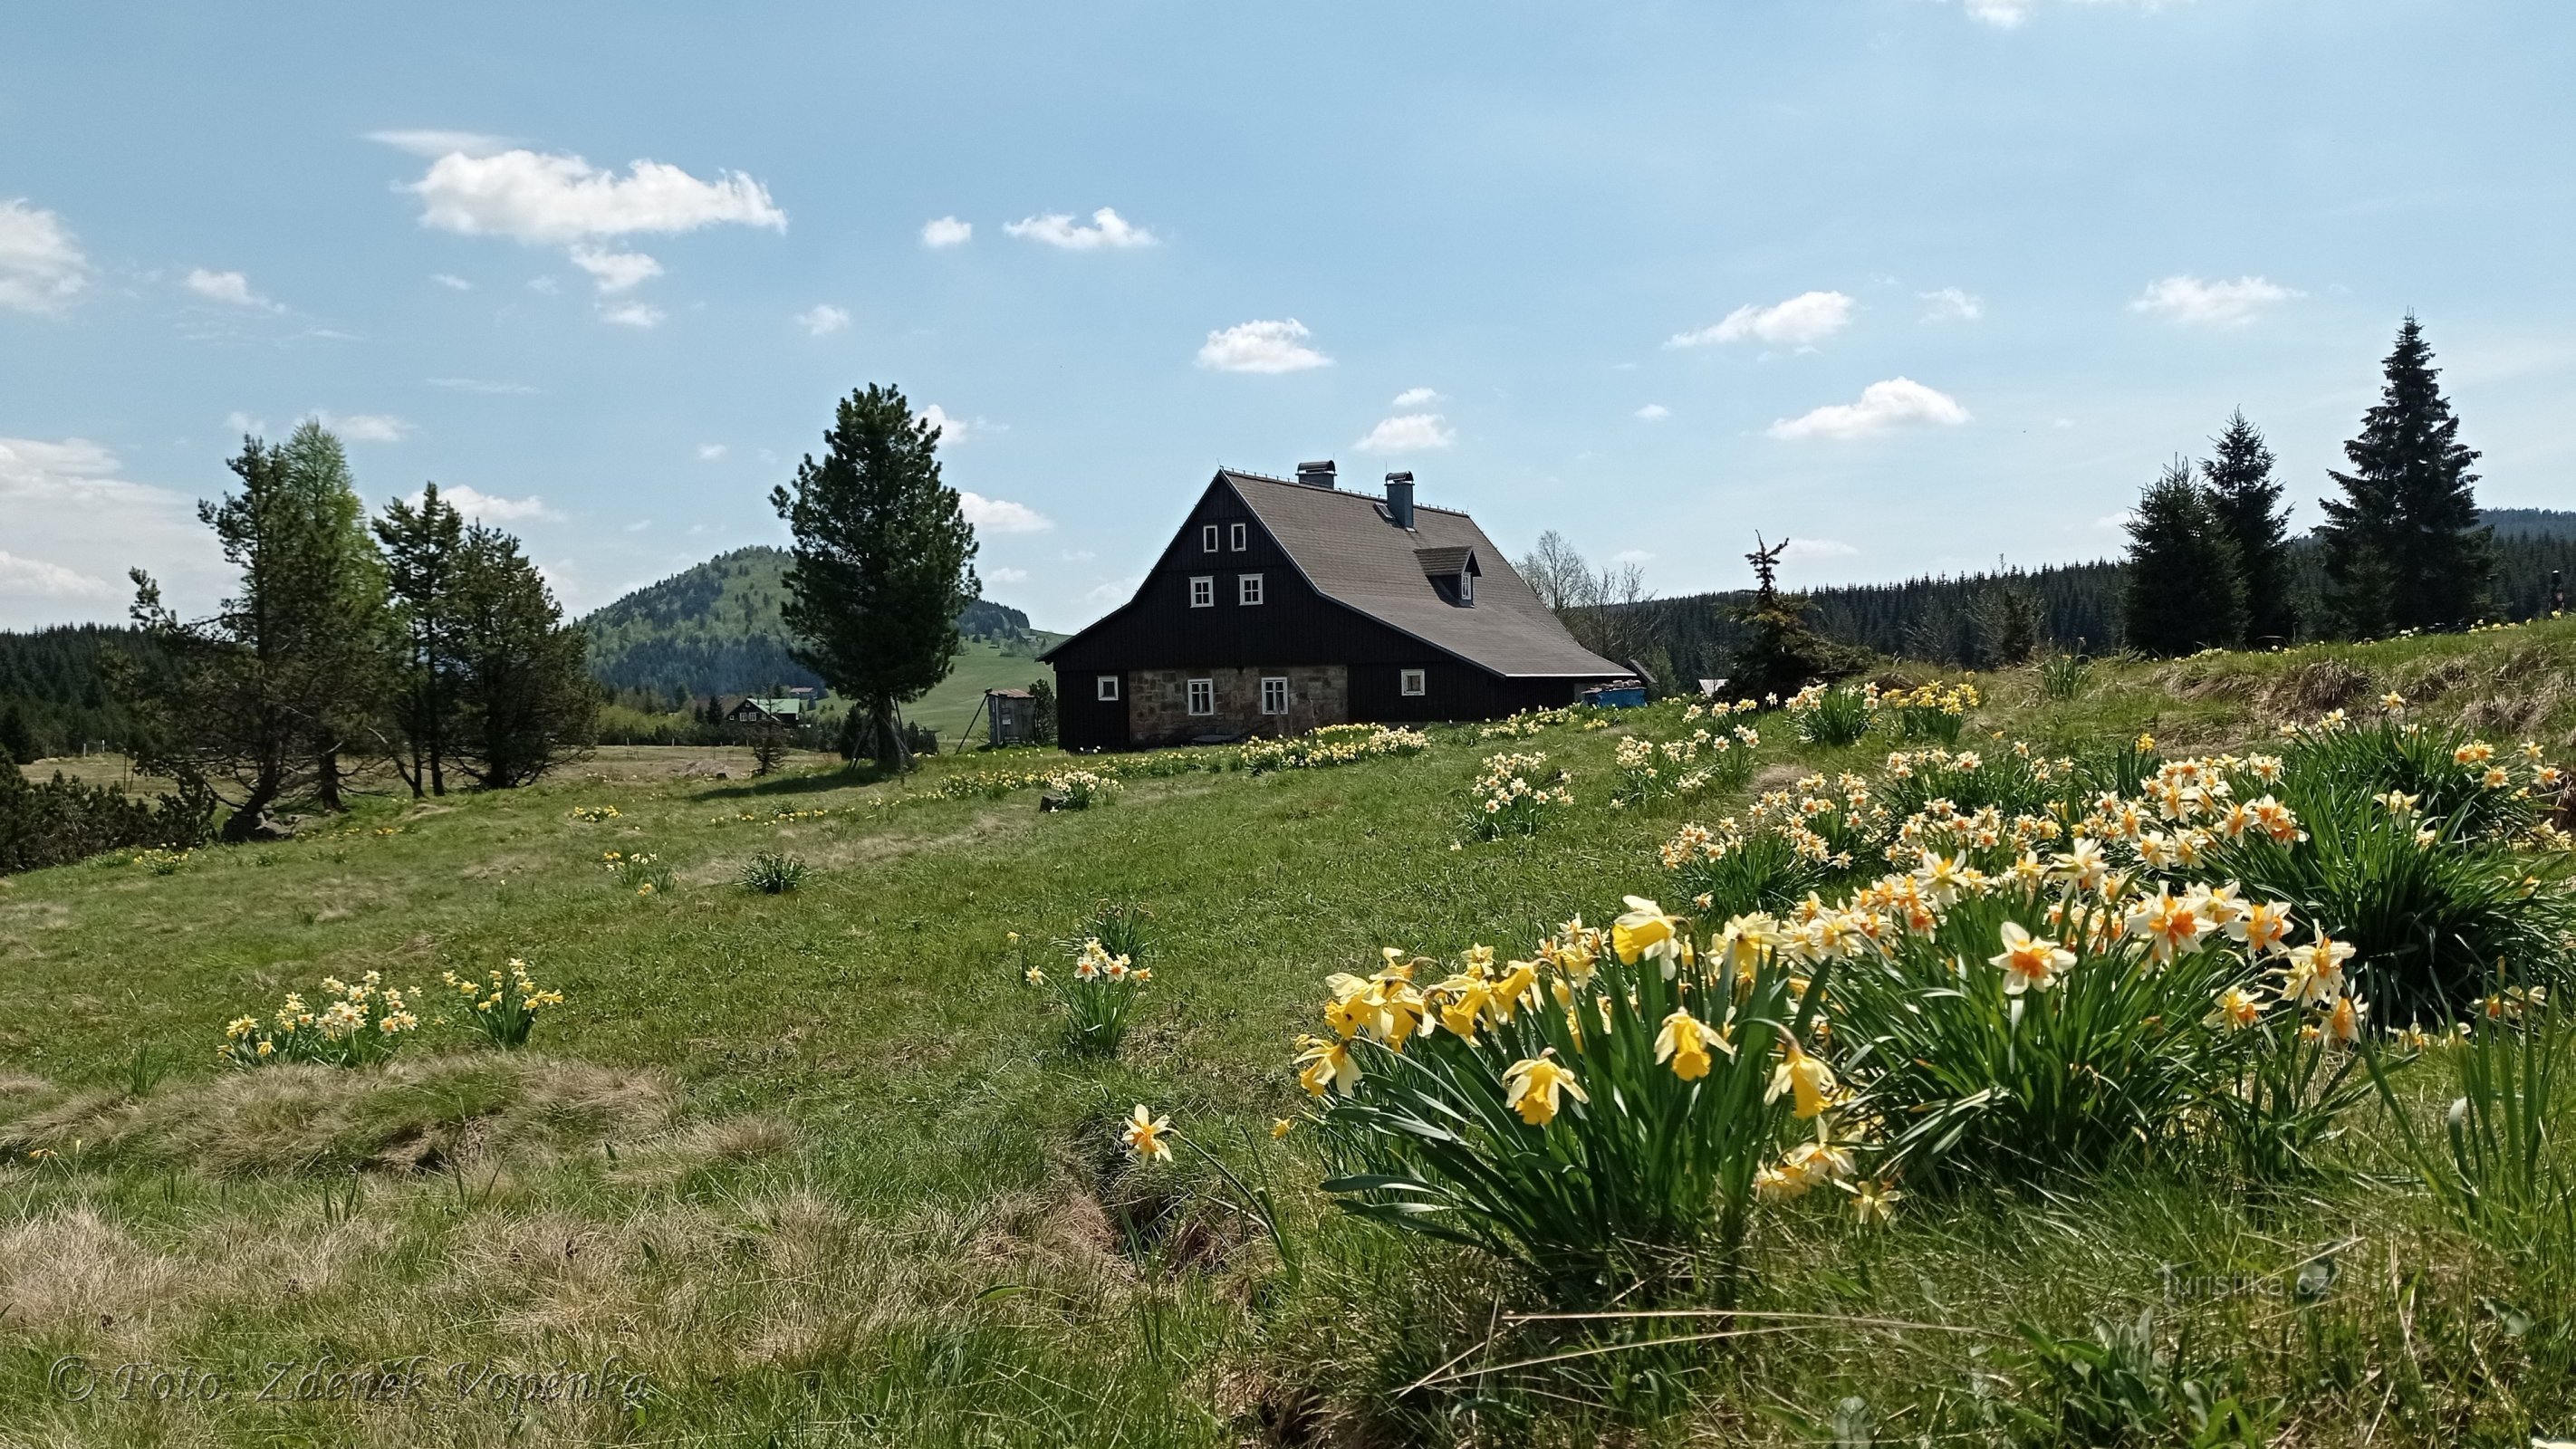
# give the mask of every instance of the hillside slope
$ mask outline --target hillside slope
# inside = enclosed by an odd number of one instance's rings
[[[647,691],[666,706],[709,694],[762,693],[785,687],[818,687],[823,681],[792,658],[782,616],[790,554],[776,547],[754,546],[731,551],[624,596],[583,618],[594,676],[613,689]],[[979,599],[960,616],[960,627],[967,636],[1034,653],[1042,636],[1020,611]]]

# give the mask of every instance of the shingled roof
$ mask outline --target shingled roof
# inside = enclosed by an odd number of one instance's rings
[[[1634,672],[1580,645],[1467,514],[1417,504],[1411,531],[1396,527],[1378,497],[1228,470],[1218,477],[1233,488],[1307,581],[1322,595],[1472,664],[1506,677],[1612,677]],[[1479,578],[1472,607],[1450,603],[1431,582],[1434,563],[1449,562],[1449,574],[1472,552]]]

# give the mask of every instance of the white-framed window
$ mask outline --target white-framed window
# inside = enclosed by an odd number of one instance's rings
[[[1242,573],[1238,579],[1238,602],[1242,605],[1261,605],[1264,601],[1263,573]]]
[[[1462,605],[1472,606],[1475,598],[1475,583],[1476,575],[1471,571],[1462,571],[1459,577],[1459,591]]]
[[[1120,697],[1120,676],[1113,674],[1104,674],[1096,677],[1096,700],[1104,702],[1117,701]]]
[[[1408,697],[1419,697],[1427,694],[1427,671],[1419,668],[1401,669],[1399,683],[1400,695]]]
[[[1230,525],[1230,550],[1237,552],[1245,551],[1248,545],[1248,529],[1245,523],[1237,522]]]
[[[1194,678],[1187,681],[1187,713],[1193,716],[1212,716],[1215,712],[1215,692],[1212,678]]]
[[[1203,526],[1202,533],[1202,551],[1212,553],[1218,551],[1219,528],[1217,524],[1211,523]]]
[[[1189,595],[1190,607],[1197,608],[1213,607],[1214,598],[1214,576],[1192,576],[1189,580]]]
[[[1266,715],[1284,715],[1289,711],[1289,680],[1285,677],[1264,677],[1261,681],[1261,712]]]

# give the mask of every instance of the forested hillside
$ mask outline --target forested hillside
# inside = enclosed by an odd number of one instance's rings
[[[160,656],[137,631],[119,626],[68,625],[20,633],[0,631],[0,746],[26,759],[77,752],[84,743],[121,746],[131,733],[133,712],[115,697],[103,670],[108,652],[120,652],[143,670],[160,668]]]
[[[615,691],[640,693],[665,708],[680,709],[691,699],[714,694],[765,693],[788,687],[819,687],[823,681],[792,658],[781,612],[786,596],[784,577],[792,558],[783,548],[755,546],[732,551],[627,595],[585,618],[593,675]],[[1021,611],[979,599],[960,616],[960,628],[968,637],[989,640],[1011,652],[1036,653],[1043,637]]]
[[[1810,618],[1823,633],[1891,655],[1976,667],[1989,665],[2003,597],[2011,590],[2026,591],[2038,608],[2041,641],[2052,648],[2106,651],[2119,645],[2124,564],[2106,560],[2036,569],[1918,578],[1894,583],[1829,587],[1810,593]],[[2494,616],[2520,620],[2547,612],[2552,571],[2576,577],[2576,512],[2532,509],[2485,510],[2481,519],[2495,530],[2496,572],[2489,589]],[[1653,644],[1644,663],[1671,681],[1725,676],[1742,632],[1734,616],[1750,597],[1748,590],[1655,599],[1641,606]],[[2292,545],[2292,597],[2306,636],[2320,617],[2321,570],[2314,541],[2303,538]]]

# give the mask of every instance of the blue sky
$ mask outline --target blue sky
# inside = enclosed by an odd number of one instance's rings
[[[184,606],[210,606],[225,580],[193,515],[246,426],[274,436],[317,412],[342,428],[371,501],[437,482],[526,537],[570,607],[583,610],[725,548],[784,537],[765,501],[853,385],[887,380],[952,422],[944,463],[982,521],[987,593],[1064,629],[1118,602],[1218,462],[1275,472],[1330,455],[1353,487],[1408,467],[1427,502],[1467,508],[1514,553],[1552,527],[1598,558],[1637,558],[1664,594],[1742,585],[1753,532],[1795,538],[1788,578],[1808,584],[2103,555],[2136,488],[2241,406],[2272,435],[2306,524],[2404,311],[2423,317],[2496,505],[2575,506],[2576,7],[2539,0],[1742,0],[1739,4],[443,6],[68,6],[13,16],[0,57],[0,627],[123,615],[125,566],[150,566]]]

